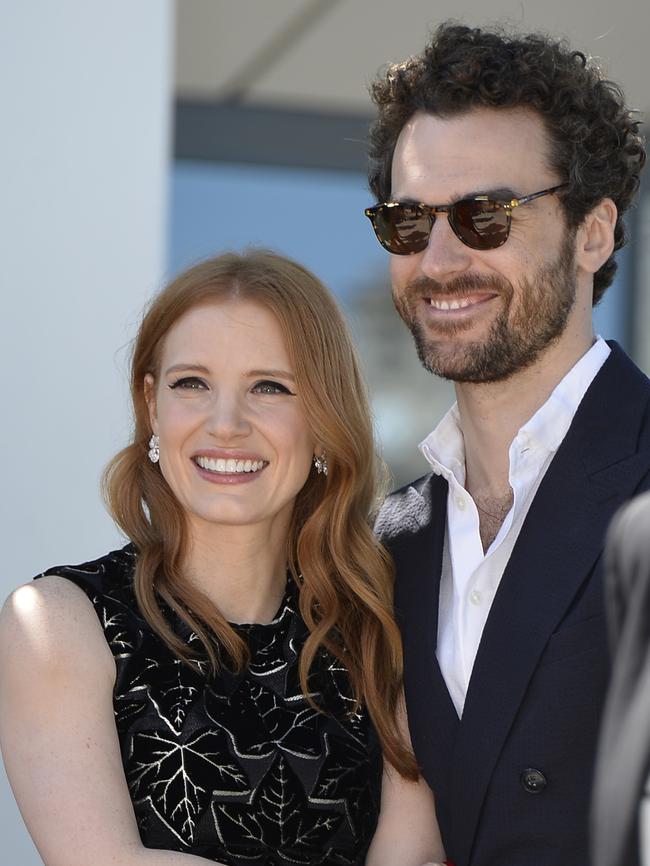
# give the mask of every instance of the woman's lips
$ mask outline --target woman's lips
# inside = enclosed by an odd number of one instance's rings
[[[232,485],[251,482],[260,477],[269,462],[262,459],[240,458],[215,458],[198,455],[192,458],[198,473],[202,478],[212,483],[219,484]]]
[[[211,457],[203,455],[199,455],[193,458],[195,463],[201,468],[214,473],[224,474],[247,473],[253,473],[263,469],[267,462],[260,458]]]

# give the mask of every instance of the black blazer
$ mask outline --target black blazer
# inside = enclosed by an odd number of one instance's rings
[[[597,866],[635,866],[639,861],[639,844],[638,809],[650,768],[650,495],[646,494],[634,500],[618,514],[609,532],[606,553],[606,602],[612,647],[615,652],[612,675],[603,720],[594,787],[593,814],[593,863]]]
[[[610,668],[604,619],[601,554],[608,521],[621,503],[639,490],[650,487],[650,383],[616,345],[587,392],[535,496],[498,589],[478,648],[463,715],[459,721],[436,659],[438,599],[446,515],[447,482],[432,474],[389,496],[380,513],[376,528],[396,561],[396,607],[404,642],[406,698],[412,742],[424,775],[433,790],[447,855],[459,866],[582,866],[588,862],[588,814],[599,720]]]

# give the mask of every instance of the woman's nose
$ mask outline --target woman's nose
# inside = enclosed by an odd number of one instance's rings
[[[208,432],[220,441],[247,435],[252,430],[246,407],[239,396],[220,393],[214,395],[206,425]]]

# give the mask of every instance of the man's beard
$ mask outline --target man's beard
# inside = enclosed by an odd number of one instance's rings
[[[479,275],[460,277],[444,285],[424,276],[408,286],[400,297],[393,296],[396,309],[412,332],[420,361],[428,371],[443,378],[458,382],[484,383],[502,381],[535,362],[544,349],[560,337],[564,330],[576,297],[576,279],[573,232],[567,232],[555,262],[539,267],[532,278],[523,277],[518,284],[516,294],[512,283],[500,277]],[[445,323],[441,317],[434,327],[442,340],[428,333],[428,328],[417,319],[417,302],[423,298],[450,297],[465,297],[475,291],[494,292],[502,299],[503,308],[494,320],[484,340],[453,345],[454,336],[474,326],[473,317]]]

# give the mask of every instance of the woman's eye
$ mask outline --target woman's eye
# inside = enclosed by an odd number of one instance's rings
[[[285,386],[277,382],[271,381],[262,381],[255,384],[252,389],[253,392],[267,395],[278,394],[292,394],[292,392]]]
[[[204,381],[196,377],[183,377],[169,384],[170,389],[197,390],[202,390],[207,387]]]

